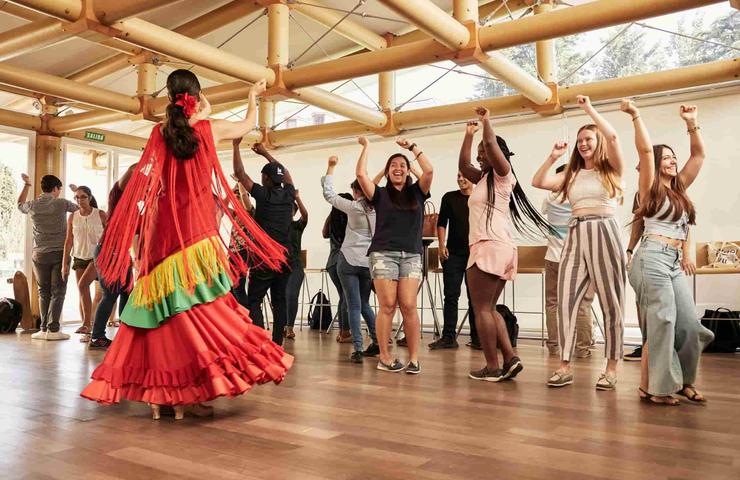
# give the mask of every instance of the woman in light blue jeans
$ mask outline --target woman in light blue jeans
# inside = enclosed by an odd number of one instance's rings
[[[375,326],[375,313],[369,303],[372,283],[367,255],[375,225],[375,211],[365,198],[356,179],[352,184],[352,193],[354,200],[349,200],[338,195],[333,188],[333,173],[338,161],[337,156],[330,156],[326,174],[321,180],[325,200],[334,207],[347,214],[347,223],[344,240],[337,261],[337,271],[347,307],[353,346],[353,351],[349,360],[354,363],[363,363],[363,356],[375,356],[379,354]],[[363,340],[360,322],[360,317],[364,317],[372,342],[363,353]]]
[[[695,209],[685,190],[696,180],[704,160],[704,148],[697,121],[697,110],[696,106],[680,105],[680,116],[685,121],[690,139],[690,157],[679,173],[674,151],[666,145],[652,145],[638,109],[628,100],[622,100],[622,110],[632,116],[639,159],[639,184],[640,208],[637,213],[644,219],[643,240],[633,259],[628,278],[636,293],[643,336],[642,371],[639,393],[641,398],[656,404],[678,405],[679,401],[672,394],[682,395],[692,402],[706,402],[705,398],[694,386],[700,355],[706,345],[713,340],[713,333],[702,326],[697,318],[696,309],[685,274],[693,275],[695,268],[688,255],[688,227],[695,222]]]

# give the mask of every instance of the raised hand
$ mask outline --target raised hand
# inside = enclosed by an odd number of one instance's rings
[[[69,187],[70,189],[73,193],[77,191],[78,187],[76,184],[69,184]]]
[[[265,92],[267,87],[265,78],[258,81],[258,82],[254,83],[250,89],[249,94],[251,96],[258,96]]]
[[[244,137],[239,137],[232,140],[233,147],[234,146],[239,146],[243,138]]]
[[[576,98],[577,102],[580,107],[584,109],[590,107],[591,107],[591,102],[589,97],[584,95],[577,95]]]
[[[363,136],[359,136],[358,139],[357,138],[359,144],[364,147],[368,147],[369,143],[367,138]]]
[[[328,162],[328,166],[331,167],[335,167],[338,163],[339,160],[337,156],[335,155],[333,155],[329,157]]]
[[[252,150],[259,155],[263,155],[267,153],[268,153],[266,147],[261,143],[256,143],[252,146]]]
[[[32,183],[30,182],[30,178],[26,173],[22,173],[21,176],[21,177],[24,182],[24,183],[28,184]]]
[[[401,137],[400,137],[396,139],[396,143],[402,148],[407,149],[411,146],[411,142],[405,138]]]
[[[634,118],[639,114],[639,112],[633,101],[629,99],[622,99],[620,107],[621,111],[625,112]]]
[[[694,105],[681,105],[679,108],[679,112],[682,119],[687,122],[695,122],[697,119],[698,108]]]
[[[553,159],[558,159],[567,152],[568,148],[568,142],[556,142],[553,147],[550,156]]]
[[[466,135],[473,135],[477,132],[479,131],[479,126],[477,121],[468,121],[466,127]]]
[[[488,121],[490,117],[490,113],[488,109],[484,107],[480,106],[475,108],[475,111],[481,121]]]

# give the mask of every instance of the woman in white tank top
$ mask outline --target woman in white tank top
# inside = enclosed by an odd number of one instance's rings
[[[580,303],[593,285],[600,301],[604,318],[606,368],[596,384],[596,390],[614,390],[617,379],[617,364],[623,353],[623,319],[624,293],[626,280],[625,253],[620,236],[620,228],[614,217],[615,208],[622,196],[621,178],[623,170],[622,150],[616,131],[592,106],[587,96],[577,96],[578,104],[593,120],[594,124],[585,125],[578,130],[577,143],[565,171],[558,174],[549,173],[555,163],[568,149],[567,143],[557,142],[549,157],[536,173],[532,182],[533,186],[555,192],[563,199],[570,202],[573,212],[562,253],[558,277],[558,326],[561,351],[561,364],[546,383],[551,387],[562,387],[573,383],[571,359],[575,345],[576,321]]]
[[[97,274],[93,259],[93,252],[103,232],[107,217],[105,212],[97,208],[98,204],[90,189],[84,185],[75,189],[75,199],[81,209],[68,216],[67,231],[64,248],[64,260],[62,270],[62,274],[65,279],[69,276],[71,255],[71,268],[75,271],[76,281],[79,291],[81,316],[83,324],[76,332],[83,335],[81,341],[87,341],[91,327],[93,300],[90,293],[90,285],[97,279]],[[99,293],[97,288],[95,301],[99,301]]]

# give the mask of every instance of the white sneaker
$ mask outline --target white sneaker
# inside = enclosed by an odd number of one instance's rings
[[[33,339],[42,340],[46,340],[47,334],[47,332],[42,330],[39,330],[39,331],[32,334],[31,337]]]
[[[60,331],[56,331],[58,332],[47,332],[46,336],[46,340],[49,341],[64,340],[68,340],[71,336]]]

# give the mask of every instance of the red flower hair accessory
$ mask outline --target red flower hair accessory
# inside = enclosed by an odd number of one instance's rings
[[[197,105],[198,99],[195,97],[187,93],[176,94],[176,100],[175,105],[181,106],[186,117],[190,118],[197,113]]]

